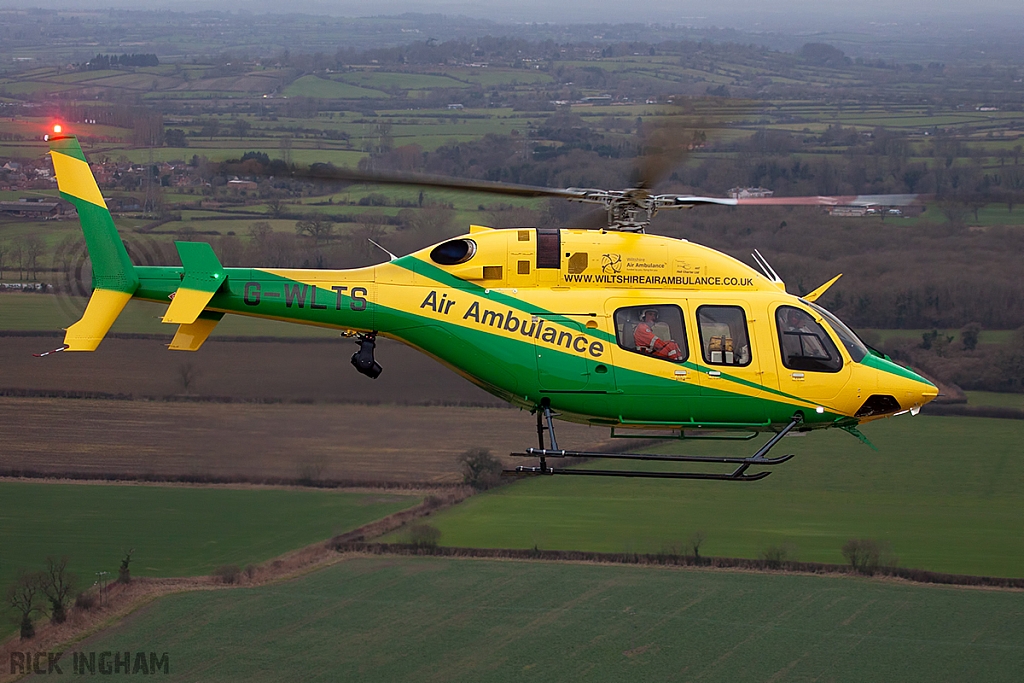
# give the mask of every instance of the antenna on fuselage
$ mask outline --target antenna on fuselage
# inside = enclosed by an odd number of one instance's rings
[[[368,241],[374,246],[388,254],[390,261],[395,261],[398,257],[379,244],[373,240],[368,238]]]
[[[752,256],[757,264],[768,279],[777,284],[784,284],[783,281],[761,253],[756,249],[752,252]]]

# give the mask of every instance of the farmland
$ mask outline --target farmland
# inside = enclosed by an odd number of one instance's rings
[[[49,16],[5,10],[0,34],[0,200],[55,198],[42,136],[58,120],[80,139],[134,260],[177,263],[173,240],[208,241],[227,267],[343,268],[386,260],[370,239],[401,255],[465,231],[468,225],[572,227],[583,221],[576,205],[433,189],[314,184],[291,172],[311,163],[561,187],[632,188],[669,130],[680,152],[657,191],[723,196],[733,187],[768,187],[780,196],[901,193],[927,195],[921,215],[830,216],[812,208],[660,212],[651,232],[706,244],[743,259],[760,248],[796,294],[847,273],[821,301],[894,358],[966,388],[969,407],[1021,408],[1024,385],[1024,287],[1018,275],[1024,240],[1024,101],[1018,36],[945,43],[923,30],[788,36],[703,32],[681,27],[510,26],[430,15],[359,19],[252,14],[56,11]],[[371,382],[349,367],[354,345],[334,331],[228,316],[198,354],[171,353],[162,305],[132,302],[96,353],[30,356],[54,348],[85,302],[61,294],[0,294],[0,471],[11,476],[0,483],[0,595],[18,568],[40,569],[46,556],[66,554],[85,583],[135,548],[132,570],[139,577],[198,576],[226,564],[260,563],[322,540],[461,485],[459,454],[481,446],[501,457],[535,443],[534,421],[429,358],[395,342],[378,343],[383,376]],[[176,595],[158,601],[74,648],[169,652],[172,679],[336,680],[340,670],[364,680],[1015,680],[1024,663],[1020,593],[911,586],[881,580],[555,563],[350,556],[319,572],[278,584]],[[1024,578],[1022,424],[1020,420],[933,416],[927,411],[863,427],[877,452],[841,431],[791,436],[779,448],[797,457],[754,485],[549,477],[512,482],[424,518],[447,546],[688,553],[699,533],[701,555],[756,558],[772,551],[800,561],[842,563],[845,541],[875,538],[906,568]],[[77,220],[28,218],[12,207],[0,221],[0,285],[55,284],[83,261]],[[737,455],[758,442],[660,442],[658,452]],[[607,430],[558,423],[561,447],[608,449]],[[38,482],[27,477],[120,480],[120,484]],[[149,66],[116,60],[129,44]],[[15,627],[1,608],[0,638]],[[412,539],[407,527],[383,540]]]
[[[1023,626],[1018,594],[910,586],[856,579],[670,570],[646,568],[426,559],[354,558],[294,582],[248,590],[172,596],[75,648],[85,651],[156,651],[169,653],[173,680],[279,680],[301,671],[304,680],[335,680],[341,670],[367,681],[478,680],[595,681],[694,679],[717,681],[808,680],[1015,680],[1024,661],[1019,635]]]
[[[0,547],[4,547],[0,584],[8,585],[17,570],[38,570],[48,556],[68,556],[70,569],[80,575],[82,588],[90,586],[99,570],[115,576],[123,555],[134,549],[130,568],[133,575],[164,577],[208,574],[221,565],[258,563],[418,503],[418,496],[397,494],[361,494],[332,491],[275,490],[102,485],[40,484],[5,481],[0,482]],[[0,624],[0,638],[6,636],[14,624],[5,618]]]
[[[190,481],[302,481],[313,484],[341,482],[376,486],[454,484],[462,482],[457,456],[470,448],[489,448],[498,456],[535,444],[534,423],[529,413],[503,408],[292,403],[284,404],[73,400],[66,399],[0,398],[0,429],[5,435],[1,465],[9,471],[26,471],[53,475],[72,474],[85,477],[168,478]],[[576,443],[595,448],[607,445],[607,430],[568,425],[563,432]]]
[[[642,481],[609,481],[588,477],[545,477],[478,496],[434,519],[443,544],[459,546],[602,550],[608,552],[654,552],[685,549],[688,538],[698,530],[707,535],[702,554],[755,558],[768,547],[789,545],[796,560],[843,563],[840,549],[849,538],[873,538],[889,543],[902,566],[943,572],[1024,577],[1024,537],[1018,521],[1024,487],[1024,468],[1018,455],[1024,430],[1022,421],[918,416],[898,418],[868,425],[862,430],[879,447],[877,453],[840,431],[786,439],[778,448],[798,455],[764,480],[753,484],[723,485],[717,482]],[[666,452],[733,455],[753,449],[749,443],[692,442],[661,448]]]

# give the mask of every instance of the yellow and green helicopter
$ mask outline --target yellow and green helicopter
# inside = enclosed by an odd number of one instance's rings
[[[77,207],[92,267],[93,291],[83,317],[67,330],[62,351],[95,351],[130,298],[169,303],[162,322],[178,326],[169,349],[197,352],[225,314],[245,315],[336,329],[359,344],[351,362],[360,373],[375,379],[382,371],[374,355],[376,336],[394,339],[421,350],[490,393],[536,414],[539,446],[517,454],[539,459],[539,465],[518,467],[518,473],[657,477],[751,481],[770,474],[746,470],[785,462],[792,455],[770,458],[767,453],[789,432],[839,427],[866,441],[856,428],[860,423],[918,410],[938,394],[933,383],[866,346],[845,324],[815,302],[838,277],[802,298],[787,293],[781,279],[759,253],[753,253],[761,272],[721,252],[683,240],[644,233],[649,221],[658,210],[706,205],[856,203],[856,198],[767,198],[737,199],[653,194],[643,187],[622,191],[542,188],[476,181],[330,171],[308,175],[334,179],[435,186],[596,203],[605,207],[608,222],[600,229],[542,228],[494,229],[473,225],[467,234],[375,266],[347,270],[224,268],[208,243],[176,242],[182,267],[134,265],[119,235],[76,137],[56,131],[47,138],[61,196]],[[767,431],[772,437],[751,456],[721,457],[591,453],[559,449],[554,430],[553,418],[611,428],[613,437],[640,429],[675,438],[715,435],[750,438]],[[731,464],[730,472],[593,470],[550,467],[547,460],[573,456]]]

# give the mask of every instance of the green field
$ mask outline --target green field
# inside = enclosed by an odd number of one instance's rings
[[[110,485],[41,484],[0,481],[0,586],[6,587],[19,569],[40,570],[47,556],[69,556],[71,569],[79,575],[86,586],[91,584],[97,571],[115,572],[126,550],[135,549],[131,570],[138,576],[178,576],[207,574],[222,565],[257,563],[356,527],[417,503],[415,497],[386,494],[358,494],[314,490],[238,489]],[[9,620],[0,619],[0,638],[13,625]]]
[[[340,81],[354,85],[374,89],[379,89],[424,90],[436,88],[462,88],[471,87],[467,84],[446,76],[412,73],[388,73],[373,71],[361,71],[333,76],[332,80]]]
[[[1024,410],[1024,394],[975,391],[965,391],[970,406],[986,406],[1008,408],[1012,408]]]
[[[324,79],[311,75],[307,75],[298,79],[285,88],[283,94],[289,97],[301,96],[334,99],[387,98],[387,94],[383,92],[345,83]]]
[[[798,455],[763,481],[750,483],[639,480],[557,476],[530,480],[474,497],[431,520],[442,531],[441,544],[461,546],[652,552],[681,546],[698,529],[707,535],[702,554],[754,558],[769,545],[788,543],[795,547],[795,559],[842,564],[841,546],[850,538],[868,537],[889,542],[902,566],[954,573],[1024,577],[1024,526],[1020,525],[1024,499],[1024,461],[1020,456],[1024,421],[908,415],[864,426],[863,431],[878,447],[877,453],[843,432],[815,433],[782,441],[775,454],[792,452]],[[666,446],[664,450],[701,454],[752,453],[754,442],[702,442]],[[560,441],[562,449],[574,445]]]
[[[350,560],[288,583],[251,589],[183,594],[169,597],[76,648],[85,651],[152,651],[169,653],[169,680],[246,681],[629,681],[703,680],[710,681],[1017,681],[1024,662],[1024,620],[1019,593],[911,586],[859,579],[642,568],[415,558],[367,558]]]

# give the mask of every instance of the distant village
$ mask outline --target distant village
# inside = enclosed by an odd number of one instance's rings
[[[141,164],[123,160],[108,160],[89,164],[101,190],[123,193],[145,193],[147,180],[165,187],[177,188],[184,193],[210,194],[214,187],[223,188],[228,194],[243,197],[254,195],[260,189],[257,182],[247,179],[215,177],[212,181],[204,180],[195,162],[176,161]],[[48,160],[42,161],[7,161],[0,169],[0,191],[27,193],[14,200],[0,201],[0,216],[46,219],[77,218],[77,211],[71,203],[57,197],[51,192],[58,187]],[[105,195],[104,199],[112,212],[127,212],[143,210],[142,200],[131,194],[119,194],[115,196]]]

